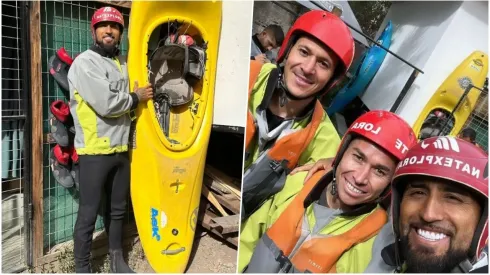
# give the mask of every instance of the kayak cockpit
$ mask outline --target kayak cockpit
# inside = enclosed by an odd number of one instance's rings
[[[206,53],[207,45],[198,29],[190,22],[173,20],[165,22],[154,30],[149,40],[148,63],[148,74],[149,82],[154,88],[154,97],[153,106],[160,129],[171,144],[182,144],[191,136],[195,122],[199,117],[198,113],[202,94],[204,74],[206,69]]]

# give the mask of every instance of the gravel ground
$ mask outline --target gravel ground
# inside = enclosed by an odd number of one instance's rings
[[[201,228],[197,228],[196,235],[193,251],[190,258],[187,273],[236,273],[237,249],[220,240],[218,237],[208,233]],[[64,249],[59,251],[62,253],[56,259],[57,264],[49,264],[39,267],[42,270],[36,271],[30,268],[22,273],[75,273],[73,253],[73,247],[71,243]],[[130,267],[137,273],[155,273],[149,264],[146,259],[140,242],[136,238],[134,244],[129,248],[125,248],[125,257]],[[93,273],[110,273],[109,258],[106,253],[105,255],[92,260]]]
[[[213,235],[199,230],[195,235],[200,237],[196,238],[194,245],[197,246],[197,250],[194,256],[191,254],[190,264],[186,273],[236,273],[237,249],[228,245]],[[128,256],[129,265],[138,273],[153,273],[153,271],[149,264],[146,260],[143,253],[140,242],[137,242]]]

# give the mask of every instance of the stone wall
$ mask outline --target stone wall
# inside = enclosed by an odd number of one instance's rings
[[[292,12],[299,15],[307,11],[308,10],[301,5],[294,1],[279,1],[275,2],[269,1],[254,1],[253,18],[253,27],[252,25],[253,34],[257,33],[261,31],[267,26],[271,24],[276,24],[282,27],[285,35],[289,29],[296,18],[296,15],[292,14]]]

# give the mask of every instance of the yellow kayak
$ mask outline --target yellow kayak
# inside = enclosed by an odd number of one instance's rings
[[[136,112],[137,118],[131,138],[131,196],[137,228],[145,254],[154,271],[160,273],[181,273],[185,271],[193,245],[207,149],[212,125],[215,79],[221,24],[222,3],[218,1],[175,1],[133,1],[130,13],[128,67],[131,82],[130,91],[134,88],[134,81],[138,81],[140,87],[149,83],[154,85],[154,99],[145,104],[140,104]]]
[[[424,139],[430,136],[441,135],[449,135],[456,136],[461,130],[473,110],[480,95],[480,90],[473,88],[469,92],[462,100],[458,107],[457,105],[464,93],[468,82],[479,88],[483,88],[484,83],[488,72],[488,55],[480,51],[474,51],[451,73],[439,87],[424,108],[415,123],[413,127],[418,139]],[[451,115],[454,109],[453,115]]]

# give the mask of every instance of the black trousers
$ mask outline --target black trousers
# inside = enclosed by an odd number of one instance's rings
[[[79,178],[79,209],[74,231],[74,255],[76,266],[82,267],[89,264],[92,239],[99,208],[105,192],[106,210],[104,221],[105,227],[109,236],[109,249],[122,249],[122,239],[123,219],[126,211],[127,201],[130,183],[130,167],[129,154],[127,152],[108,155],[79,155],[79,162],[80,173]]]

